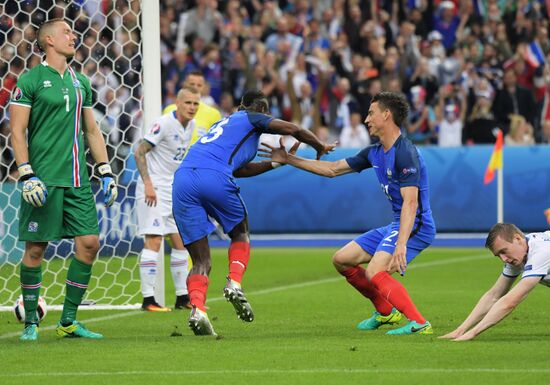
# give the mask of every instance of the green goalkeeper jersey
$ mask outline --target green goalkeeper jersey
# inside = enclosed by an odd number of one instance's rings
[[[48,186],[75,187],[86,186],[90,184],[88,173],[86,168],[85,151],[82,130],[82,108],[92,108],[92,93],[89,81],[85,76],[75,71],[69,66],[62,76],[44,61],[24,74],[18,79],[17,86],[12,96],[11,103],[31,108],[28,126],[28,137],[29,161],[36,175]]]

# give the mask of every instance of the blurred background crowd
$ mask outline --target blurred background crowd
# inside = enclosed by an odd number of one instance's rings
[[[338,140],[341,147],[360,148],[372,142],[363,123],[373,95],[383,90],[402,92],[410,100],[411,114],[402,130],[414,143],[450,147],[494,142],[494,130],[499,127],[506,133],[506,145],[527,145],[550,142],[550,63],[549,10],[545,0],[394,0],[287,0],[271,1],[249,0],[162,0],[160,19],[163,105],[171,105],[187,74],[201,71],[206,81],[202,102],[215,106],[224,116],[234,111],[244,90],[254,88],[262,90],[269,98],[272,116],[294,122],[315,132],[325,140]],[[141,132],[141,114],[139,1],[82,0],[70,2],[47,0],[22,1],[8,0],[1,5],[0,32],[2,88],[0,92],[1,138],[8,138],[4,109],[17,77],[24,69],[41,62],[32,44],[37,25],[47,18],[64,17],[74,21],[75,30],[81,35],[80,47],[73,63],[92,79],[98,116],[116,158],[123,161]],[[9,154],[7,143],[2,143],[2,165]]]

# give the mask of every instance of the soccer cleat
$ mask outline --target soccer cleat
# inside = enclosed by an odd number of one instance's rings
[[[232,304],[236,312],[238,318],[246,322],[252,322],[254,319],[254,315],[251,307],[247,300],[241,287],[227,276],[227,283],[223,290],[223,294],[226,299]]]
[[[402,317],[402,315],[397,309],[393,308],[390,314],[385,316],[381,314],[377,311],[374,311],[373,315],[369,318],[361,322],[356,326],[360,330],[374,330],[378,329],[381,325],[389,325],[399,323]]]
[[[71,325],[64,326],[59,322],[56,329],[56,333],[59,337],[74,338],[102,339],[104,335],[97,333],[93,332],[89,330],[81,323],[75,320]]]
[[[38,338],[38,325],[36,324],[29,324],[27,325],[26,325],[24,330],[20,338],[21,341],[36,341]]]
[[[420,324],[415,321],[410,321],[407,325],[393,330],[388,331],[386,334],[391,335],[401,335],[420,334],[424,334],[426,335],[433,334],[433,329],[430,323],[427,320],[424,324]]]
[[[167,307],[164,307],[157,303],[153,298],[154,297],[149,297],[152,299],[150,300],[144,300],[142,304],[142,310],[150,312],[171,312],[171,309]]]
[[[186,294],[184,295],[180,295],[176,296],[176,302],[174,308],[174,309],[178,310],[183,309],[192,309],[192,305],[190,304],[188,295]]]
[[[206,313],[202,311],[195,306],[192,306],[192,310],[190,314],[188,324],[191,329],[195,335],[208,335],[217,336],[214,330]]]

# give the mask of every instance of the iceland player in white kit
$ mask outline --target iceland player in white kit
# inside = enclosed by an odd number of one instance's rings
[[[174,172],[180,164],[189,146],[195,125],[194,117],[198,109],[201,94],[193,88],[183,88],[178,93],[176,102],[177,110],[164,114],[154,122],[135,152],[136,164],[140,174],[136,188],[136,205],[138,221],[138,233],[145,236],[144,248],[140,255],[140,272],[143,300],[142,309],[155,312],[168,312],[170,308],[159,306],[154,297],[154,286],[157,270],[157,256],[164,236],[169,235],[172,242],[172,247],[170,267],[176,291],[175,309],[187,308],[189,303],[187,283],[189,255],[178,232],[172,213],[172,185]]]
[[[485,246],[505,263],[502,273],[493,286],[480,299],[470,314],[461,325],[451,332],[441,337],[451,339],[455,341],[464,341],[473,339],[480,333],[501,321],[517,307],[539,283],[546,286],[550,286],[550,231],[524,235],[515,225],[506,223],[498,223],[492,227],[488,235]],[[521,276],[520,280],[517,285],[512,288],[513,283]]]

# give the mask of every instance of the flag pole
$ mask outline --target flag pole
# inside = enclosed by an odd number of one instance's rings
[[[497,223],[503,223],[503,167],[500,167],[497,171]]]

